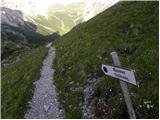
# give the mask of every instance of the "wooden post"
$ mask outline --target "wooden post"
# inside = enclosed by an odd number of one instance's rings
[[[121,80],[120,79],[120,84],[124,98],[128,111],[128,112],[130,119],[136,119],[135,111],[134,110],[130,96],[128,91],[127,84],[127,83]],[[118,52],[112,52],[111,54],[114,64],[114,65],[119,66],[121,66],[120,63],[117,53]]]

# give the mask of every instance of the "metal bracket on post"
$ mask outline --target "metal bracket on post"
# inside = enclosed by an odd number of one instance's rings
[[[131,99],[129,93],[127,86],[127,83],[121,80],[120,79],[120,84],[123,94],[124,98],[128,111],[129,117],[132,119],[136,119],[135,111],[134,110]],[[119,58],[117,54],[117,52],[112,52],[111,55],[115,66],[120,66],[118,67],[122,66],[120,64]]]

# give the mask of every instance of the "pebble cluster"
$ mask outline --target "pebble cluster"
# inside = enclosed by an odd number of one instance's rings
[[[85,86],[84,93],[84,102],[82,108],[83,119],[94,119],[95,116],[94,115],[92,106],[93,108],[93,97],[96,85],[101,81],[96,77],[93,78],[89,80],[87,85]]]

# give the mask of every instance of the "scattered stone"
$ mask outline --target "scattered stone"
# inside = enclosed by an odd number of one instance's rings
[[[72,108],[72,105],[69,105],[69,108]]]
[[[72,108],[75,110],[78,108],[76,107]]]
[[[94,95],[93,97],[96,85],[101,81],[97,78],[99,77],[94,77],[91,79],[89,79],[88,83],[84,88],[84,101],[82,107],[82,111],[83,117],[81,118],[86,119],[92,119],[93,118],[94,120],[94,115],[92,105],[93,107],[94,101],[93,99]]]
[[[44,110],[47,112],[50,106],[48,105],[44,105]]]
[[[77,83],[76,86],[79,86],[81,84]]]
[[[83,87],[78,87],[74,88],[76,87],[72,87],[71,86],[70,91],[75,92],[79,91],[83,91]]]
[[[75,82],[73,81],[69,82],[69,84],[71,85]]]

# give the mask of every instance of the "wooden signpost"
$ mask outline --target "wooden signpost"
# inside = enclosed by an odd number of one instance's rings
[[[127,82],[131,84],[139,86],[138,85],[137,81],[136,83],[135,75],[135,71],[133,70],[129,70],[121,68],[120,69],[120,64],[118,56],[116,52],[112,52],[111,55],[115,66],[105,65],[103,64],[101,68],[102,70],[105,74],[106,75],[111,76],[120,80],[120,84],[124,98],[128,111],[129,117],[132,119],[136,119],[135,111],[134,110],[131,99],[129,93],[127,86],[127,85],[126,81]]]

